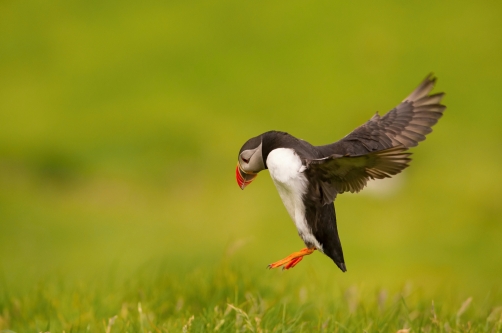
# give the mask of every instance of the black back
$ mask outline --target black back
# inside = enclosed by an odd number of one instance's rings
[[[265,167],[267,168],[266,161],[269,154],[272,150],[279,148],[289,148],[294,149],[296,153],[302,160],[320,158],[322,157],[320,152],[318,148],[303,140],[297,138],[285,132],[275,131],[269,131],[259,136],[262,138],[262,154]]]

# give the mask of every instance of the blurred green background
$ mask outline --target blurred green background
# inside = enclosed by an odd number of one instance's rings
[[[66,280],[80,280],[115,270],[124,276],[160,261],[172,272],[209,267],[228,260],[272,281],[279,272],[267,272],[264,267],[303,246],[266,171],[243,192],[237,186],[234,173],[238,150],[247,139],[270,129],[283,130],[316,144],[333,143],[370,118],[378,109],[382,114],[399,103],[432,70],[439,78],[435,92],[445,91],[447,111],[426,141],[413,150],[414,161],[390,190],[383,188],[340,196],[335,203],[348,271],[343,275],[328,258],[316,253],[287,274],[306,278],[313,273],[332,283],[386,285],[411,281],[430,289],[454,285],[467,293],[499,288],[502,271],[502,102],[502,3],[497,1],[348,2],[334,1],[153,1],[149,2],[121,1],[1,1],[0,6],[0,270],[4,287],[23,289],[44,278],[57,275]]]

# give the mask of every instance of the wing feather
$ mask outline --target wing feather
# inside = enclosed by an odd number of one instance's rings
[[[387,178],[399,173],[406,168],[411,160],[409,156],[411,155],[405,146],[399,146],[384,150],[376,151],[364,155],[350,156],[334,155],[324,158],[310,160],[306,161],[307,167],[306,172],[309,178],[319,182],[318,187],[321,193],[321,200],[323,205],[331,203],[335,198],[338,193],[349,192],[358,192],[365,187],[369,179],[380,179]]]
[[[419,142],[425,140],[425,136],[432,131],[432,126],[436,124],[439,118],[441,118],[446,107],[440,103],[445,93],[440,93],[430,94],[436,82],[436,78],[430,73],[414,91],[397,106],[382,117],[376,114],[367,122],[353,131],[342,139],[332,144],[318,147],[321,152],[324,156],[329,156],[335,154],[361,155],[369,152],[401,146],[408,147],[406,148],[417,146]]]

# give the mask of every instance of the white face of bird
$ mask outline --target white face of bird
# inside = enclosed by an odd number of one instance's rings
[[[243,189],[252,182],[260,171],[265,169],[262,154],[262,146],[261,141],[258,147],[242,150],[238,157],[238,161],[236,171],[236,179],[238,184],[241,189]],[[249,141],[242,147],[246,149],[250,142]]]

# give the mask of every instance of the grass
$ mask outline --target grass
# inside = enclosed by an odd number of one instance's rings
[[[35,331],[40,332],[197,332],[207,331],[232,332],[238,331],[263,332],[309,332],[313,331],[332,332],[404,332],[500,332],[502,328],[502,310],[500,295],[492,294],[461,298],[458,293],[452,294],[445,290],[439,290],[431,294],[419,286],[407,283],[398,288],[389,289],[361,284],[347,286],[341,285],[332,278],[301,272],[266,271],[249,273],[243,264],[234,265],[225,260],[214,267],[203,267],[183,272],[173,272],[166,262],[154,264],[150,263],[134,274],[120,278],[109,272],[94,279],[68,284],[63,277],[40,281],[35,288],[14,294],[4,289],[0,304],[3,310],[0,320],[1,326],[19,332]]]

